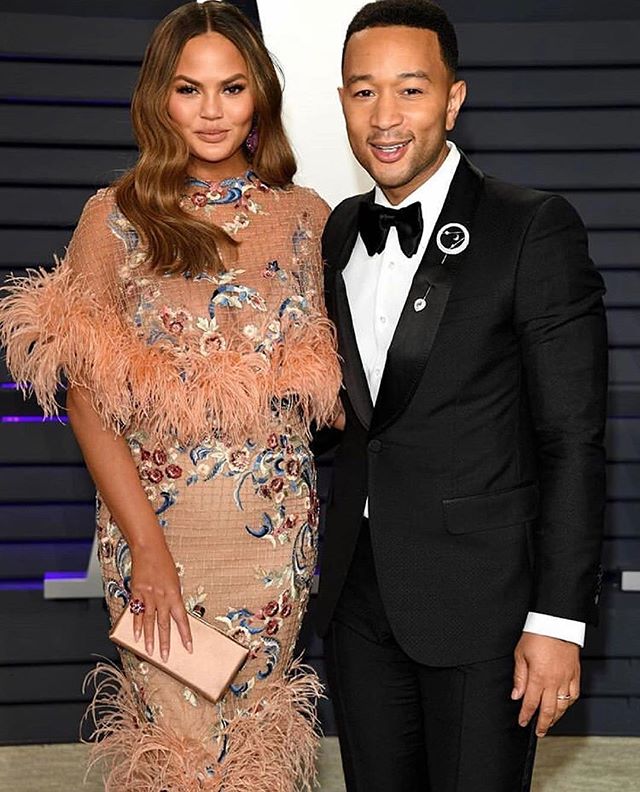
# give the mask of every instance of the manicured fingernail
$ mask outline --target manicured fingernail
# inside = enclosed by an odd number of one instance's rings
[[[147,654],[152,655],[153,653],[153,645],[147,642],[145,645],[145,647]]]
[[[517,688],[514,688],[511,693],[511,699],[514,700],[518,697],[518,692]]]
[[[528,723],[528,721],[526,720],[521,720],[520,719],[519,724],[521,727],[525,727]]]
[[[186,645],[187,650],[189,653],[193,653],[193,646],[191,641],[188,641]]]
[[[542,732],[536,732],[536,736],[541,739],[544,737],[546,733]]]
[[[141,632],[137,630],[135,631],[134,632],[134,639],[137,643],[138,642],[141,636]]]
[[[165,662],[166,663],[168,659],[168,653],[166,650],[162,650],[161,653],[161,657],[164,663]]]

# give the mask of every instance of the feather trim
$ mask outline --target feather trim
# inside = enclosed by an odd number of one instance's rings
[[[51,272],[31,270],[26,277],[13,278],[0,305],[0,341],[6,348],[7,365],[23,393],[33,393],[47,416],[59,414],[55,395],[64,374],[71,385],[86,387],[104,424],[120,434],[133,418],[158,436],[171,435],[186,443],[198,441],[211,434],[213,427],[221,427],[232,442],[240,442],[265,430],[269,422],[273,398],[296,394],[305,424],[329,422],[334,411],[340,379],[334,334],[329,321],[318,315],[290,329],[285,340],[268,359],[264,354],[226,349],[203,356],[198,349],[179,350],[162,343],[149,345],[117,313],[113,305],[100,305],[79,276],[63,263]]]
[[[316,712],[317,699],[322,695],[322,686],[313,670],[295,661],[286,677],[265,686],[260,702],[251,706],[251,712],[239,712],[228,718],[216,741],[209,735],[186,738],[179,736],[170,726],[143,719],[129,681],[122,671],[110,664],[99,663],[85,680],[85,689],[88,684],[95,685],[95,695],[85,717],[94,721],[88,774],[95,765],[102,767],[105,792],[301,792],[310,792],[316,784],[315,764],[319,740]],[[225,745],[222,757],[219,745]]]
[[[296,395],[304,416],[313,420],[320,426],[330,424],[336,412],[337,395],[341,380],[341,371],[336,352],[335,330],[333,324],[323,316],[289,331],[286,342],[278,347],[274,355],[272,367],[275,376],[271,391],[277,394],[292,393]]]

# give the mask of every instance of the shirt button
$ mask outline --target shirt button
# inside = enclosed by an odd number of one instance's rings
[[[380,368],[376,368],[374,371],[374,373],[376,377],[380,377],[381,373],[381,369]]]
[[[385,324],[387,320],[386,316],[380,316],[379,319],[380,323]]]
[[[370,451],[374,453],[378,453],[382,450],[383,446],[382,442],[378,439],[374,439],[369,442],[368,446]]]
[[[390,260],[388,267],[389,265],[389,269],[393,269],[395,266],[395,262],[391,261]]]

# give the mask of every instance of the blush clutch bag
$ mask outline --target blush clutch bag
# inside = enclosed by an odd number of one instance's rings
[[[249,650],[235,640],[224,634],[200,618],[187,613],[193,641],[193,653],[189,653],[182,644],[175,623],[172,624],[170,649],[168,659],[165,664],[160,657],[156,635],[154,642],[154,654],[150,655],[146,652],[143,636],[136,642],[134,638],[134,616],[127,607],[110,632],[109,638],[119,646],[146,660],[174,677],[213,703],[217,702],[222,696],[247,659]]]

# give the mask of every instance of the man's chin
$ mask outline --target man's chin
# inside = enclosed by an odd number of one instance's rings
[[[403,184],[405,168],[400,169],[397,164],[388,164],[382,163],[373,158],[366,158],[365,160],[359,159],[361,165],[375,182],[381,186]]]
[[[368,173],[382,190],[396,190],[404,187],[411,182],[411,176],[405,172],[405,173],[394,172],[390,169],[384,168],[376,168]]]

